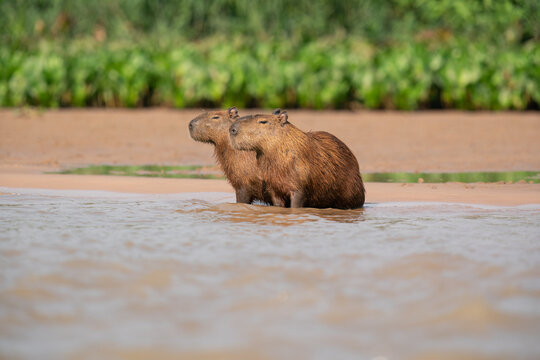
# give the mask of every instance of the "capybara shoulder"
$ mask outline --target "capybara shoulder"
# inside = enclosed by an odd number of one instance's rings
[[[256,152],[258,163],[274,205],[297,207],[306,207],[351,209],[362,207],[365,199],[365,191],[357,160],[351,150],[338,138],[328,132],[303,132],[288,121],[288,114],[277,110],[271,115],[255,115],[241,118],[234,122],[230,129],[229,134],[232,146],[237,149]]]
[[[258,167],[255,152],[240,151],[231,147],[228,135],[229,129],[232,123],[239,118],[238,110],[234,106],[227,110],[206,112],[193,119],[189,124],[189,131],[192,138],[197,141],[214,144],[214,154],[227,179],[235,190],[237,202],[246,203],[251,203],[257,200],[263,202],[271,203],[268,195],[265,197],[261,175]]]

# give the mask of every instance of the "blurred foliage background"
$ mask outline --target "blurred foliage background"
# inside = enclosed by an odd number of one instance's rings
[[[0,0],[0,106],[91,106],[134,107],[142,106],[219,107],[234,105],[245,107],[417,109],[436,108],[480,109],[539,109],[540,100],[540,0],[296,0],[93,0]]]

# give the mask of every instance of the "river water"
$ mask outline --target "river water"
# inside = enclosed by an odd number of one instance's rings
[[[540,206],[499,207],[430,203],[397,203],[369,204],[362,210],[282,209],[262,206],[233,204],[233,195],[221,193],[162,195],[142,195],[95,192],[0,189],[0,330],[0,358],[13,359],[449,359],[461,358],[540,359]]]

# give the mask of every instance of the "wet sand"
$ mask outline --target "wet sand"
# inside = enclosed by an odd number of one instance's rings
[[[367,203],[392,202],[441,202],[511,206],[530,204],[540,204],[540,184],[470,184],[456,183],[434,184],[412,184],[366,183]],[[231,186],[224,180],[181,179],[81,175],[70,175],[6,172],[1,172],[0,177],[0,188],[35,188],[62,190],[98,190],[130,193],[161,194],[208,192],[233,192]]]
[[[197,143],[188,137],[187,124],[200,110],[179,111],[164,109],[138,110],[58,110],[42,112],[4,109],[0,111],[0,187],[15,188],[102,190],[141,193],[216,192],[232,192],[232,188],[223,180],[166,179],[43,174],[45,172],[93,164],[214,164],[211,145]],[[417,113],[388,112],[310,111],[290,111],[290,120],[302,130],[325,130],[331,132],[348,144],[357,157],[363,172],[389,171],[408,171],[431,172],[540,170],[540,114],[536,112],[514,113],[421,112]],[[367,202],[406,201],[426,201],[472,203],[496,205],[540,204],[540,184],[391,184],[367,183]],[[251,110],[241,111],[241,115],[260,112]]]

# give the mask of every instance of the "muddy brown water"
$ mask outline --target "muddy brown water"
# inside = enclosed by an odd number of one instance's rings
[[[232,193],[199,193],[168,195],[141,195],[86,191],[57,191],[0,189],[0,346],[0,359],[136,359],[154,358],[180,359],[317,359],[540,358],[540,206],[498,207],[435,203],[392,203],[368,204],[363,210],[289,209],[235,204]]]

